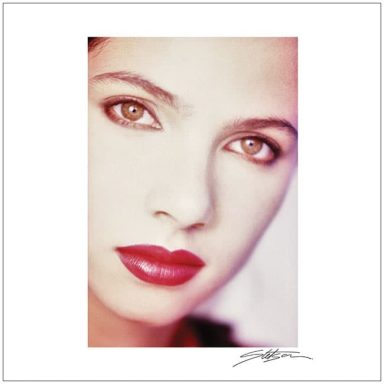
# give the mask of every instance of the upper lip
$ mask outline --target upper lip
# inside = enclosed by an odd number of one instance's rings
[[[115,250],[119,255],[121,260],[124,265],[134,276],[143,281],[149,283],[168,286],[175,286],[183,284],[190,280],[203,268],[205,264],[203,260],[191,252],[186,250],[180,249],[174,251],[170,251],[165,248],[155,245],[133,245],[129,246],[116,247]]]
[[[170,251],[165,248],[161,246],[151,245],[135,245],[131,246],[127,246],[117,247],[114,249],[122,256],[130,256],[134,255],[138,257],[142,257],[146,259],[152,260],[154,262],[166,265],[180,265],[200,267],[204,266],[205,264],[203,260],[192,252],[183,249],[179,249],[172,251]]]

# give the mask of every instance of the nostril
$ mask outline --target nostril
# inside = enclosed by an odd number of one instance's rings
[[[210,193],[210,191],[204,189],[199,190],[183,185],[179,191],[175,190],[170,193],[166,191],[158,191],[150,197],[152,198],[148,203],[149,212],[152,217],[165,224],[173,223],[175,228],[187,230],[200,230],[207,225],[211,217],[213,208]]]
[[[154,214],[155,216],[160,217],[165,216],[169,216],[169,214],[168,214],[164,211],[156,211]]]
[[[190,228],[187,229],[195,230],[203,228],[206,225],[203,223],[197,223],[195,224],[194,224],[188,227]]]
[[[160,219],[164,219],[165,220],[170,219],[174,221],[179,223],[180,227],[187,230],[197,230],[203,228],[206,224],[203,222],[197,222],[193,224],[189,224],[187,221],[183,223],[173,216],[167,212],[165,211],[156,211],[155,213],[154,211],[154,216]]]

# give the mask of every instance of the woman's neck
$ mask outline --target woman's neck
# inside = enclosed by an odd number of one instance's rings
[[[142,323],[123,318],[116,314],[105,306],[95,295],[89,288],[88,293],[88,347],[159,347],[170,346],[176,329],[178,325],[177,323],[171,325],[158,327],[146,325]]]

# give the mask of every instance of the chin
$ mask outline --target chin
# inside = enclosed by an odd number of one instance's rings
[[[178,321],[192,312],[192,308],[190,306],[182,305],[157,302],[156,304],[131,308],[125,308],[121,310],[116,308],[115,312],[119,314],[121,317],[144,324],[148,326],[159,327],[170,325]]]
[[[115,314],[121,318],[156,327],[166,326],[174,323],[191,313],[196,306],[202,301],[201,295],[197,295],[196,289],[191,297],[191,293],[184,290],[171,290],[149,286],[145,289],[135,287],[130,285],[123,289],[115,287],[111,289],[105,287],[95,286],[91,287],[98,300],[106,310]]]

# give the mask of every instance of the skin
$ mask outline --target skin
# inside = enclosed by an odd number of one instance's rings
[[[176,323],[233,276],[247,259],[280,206],[296,163],[297,153],[296,136],[293,130],[272,125],[262,129],[249,123],[250,119],[282,118],[297,128],[297,39],[291,38],[113,38],[98,46],[89,53],[89,263],[89,346],[166,346]],[[163,246],[170,250],[187,249],[202,258],[206,265],[194,278],[182,285],[170,287],[143,282],[130,273],[119,259],[113,248],[135,244],[150,244]],[[144,89],[126,82],[100,78],[104,73],[128,71],[149,80],[175,96],[175,105],[171,106]],[[156,119],[149,115],[132,125],[121,112],[122,103],[106,107],[105,99],[121,95],[145,102],[156,113]],[[256,153],[248,153],[245,137],[255,137],[254,146]],[[270,148],[271,141],[280,149],[277,155]]]

